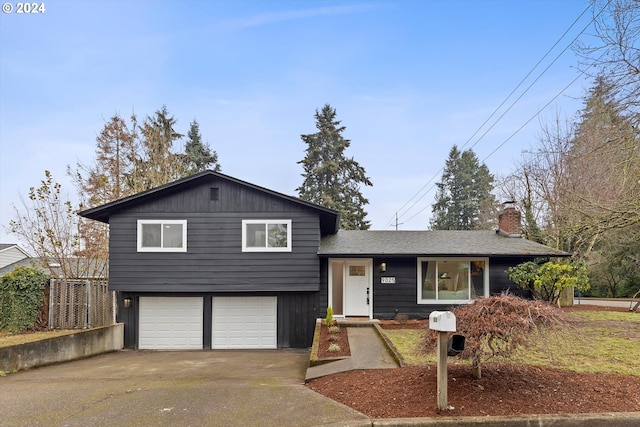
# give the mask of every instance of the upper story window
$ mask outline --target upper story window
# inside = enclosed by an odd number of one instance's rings
[[[476,297],[488,296],[489,290],[488,258],[418,258],[418,303],[448,303],[446,304],[468,302]]]
[[[242,250],[245,252],[262,252],[271,251],[290,252],[292,249],[291,220],[242,220]]]
[[[138,252],[187,252],[187,220],[138,220],[137,225],[137,246]]]

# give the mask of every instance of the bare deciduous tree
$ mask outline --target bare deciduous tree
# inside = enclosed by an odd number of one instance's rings
[[[9,224],[9,231],[16,235],[27,245],[29,250],[39,258],[44,269],[54,276],[61,276],[65,278],[81,277],[82,272],[78,271],[79,264],[68,261],[74,257],[79,245],[77,230],[77,215],[71,203],[62,192],[61,185],[55,181],[51,173],[47,170],[39,187],[30,187],[28,201],[21,198],[22,206],[20,210],[14,205],[14,217]]]
[[[576,50],[581,59],[580,64],[582,71],[591,76],[606,75],[610,80],[620,91],[619,99],[623,108],[637,111],[640,106],[640,2],[636,0],[593,0],[593,6],[595,37],[591,43],[585,42],[577,45]],[[634,120],[636,124],[640,121],[640,116],[636,116]]]

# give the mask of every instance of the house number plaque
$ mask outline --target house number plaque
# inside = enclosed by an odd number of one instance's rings
[[[381,283],[384,284],[395,284],[396,282],[396,278],[394,277],[381,277]]]

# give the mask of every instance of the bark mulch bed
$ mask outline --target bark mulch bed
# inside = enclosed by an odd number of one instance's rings
[[[331,334],[323,321],[320,331],[318,350],[318,359],[324,359],[341,358],[350,356],[350,350],[347,332],[347,327],[340,327],[338,333]],[[340,347],[340,351],[329,351],[329,346],[335,343]]]
[[[344,372],[315,379],[308,382],[307,386],[317,392],[346,405],[372,418],[390,418],[456,416],[494,416],[509,415],[632,412],[640,411],[640,377],[611,374],[578,373],[548,368],[519,365],[489,363],[483,364],[483,376],[479,380],[472,377],[470,365],[459,364],[450,360],[448,367],[448,402],[452,410],[439,412],[437,408],[436,365],[382,370],[363,370]],[[426,327],[425,322],[383,322],[383,328]],[[629,311],[624,309],[581,305],[566,309],[567,311],[600,310]]]

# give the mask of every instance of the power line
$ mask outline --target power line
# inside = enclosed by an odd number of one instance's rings
[[[470,148],[475,147],[515,105],[540,79],[562,55],[566,52],[605,9],[612,0],[609,0],[605,5],[579,33],[553,60],[534,80],[509,106],[477,140],[472,144]],[[530,76],[533,72],[555,48],[591,7],[587,6],[553,45],[533,67],[492,113],[468,139],[460,149],[464,149],[469,143],[505,104]],[[428,185],[442,173],[445,167],[441,167],[420,189],[395,213],[395,224],[397,229],[398,219],[398,215],[400,218],[406,215],[421,200],[433,189],[434,184],[425,191]],[[485,160],[493,154],[528,124],[532,120],[536,117],[552,102],[556,99],[584,73],[580,73],[570,84],[552,98],[548,103],[523,125],[486,157]],[[425,210],[429,206],[426,206],[404,221],[406,222],[412,219]],[[389,221],[390,225],[394,225],[393,219]],[[410,205],[403,213],[403,209],[409,205]]]
[[[531,117],[515,131],[497,147],[490,153],[482,159],[482,163],[483,163],[494,154],[501,148],[518,133],[523,129],[534,119],[539,116],[542,111],[543,111],[561,95],[581,77],[584,75],[584,72],[580,72],[576,78],[575,78],[568,84],[550,100],[535,114]],[[404,221],[407,222],[411,220],[426,210],[430,206],[426,204],[426,206]],[[432,186],[430,189],[434,187]]]

